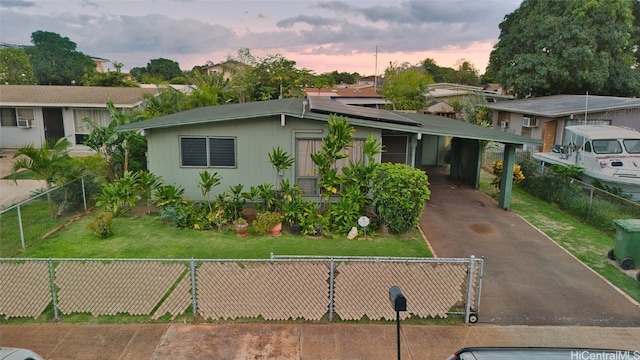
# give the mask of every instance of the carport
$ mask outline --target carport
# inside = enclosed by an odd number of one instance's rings
[[[503,170],[500,193],[499,206],[506,210],[510,209],[513,173],[516,149],[521,148],[526,144],[541,145],[542,140],[529,138],[499,130],[438,116],[413,114],[402,114],[422,124],[412,129],[415,133],[415,141],[412,141],[412,149],[413,163],[415,167],[426,167],[450,164],[449,176],[456,181],[471,185],[475,189],[479,188],[483,144],[487,142],[495,142],[504,145]],[[437,151],[449,151],[446,162],[442,156],[435,156],[436,162],[426,160],[422,158],[424,148],[427,144],[424,138],[438,138],[440,142],[445,143],[443,139],[450,138],[450,150],[445,150],[444,146],[436,146]]]

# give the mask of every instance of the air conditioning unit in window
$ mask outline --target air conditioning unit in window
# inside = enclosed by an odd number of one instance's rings
[[[507,121],[501,121],[500,125],[501,129],[507,129],[509,126],[509,122]]]
[[[18,118],[17,121],[17,127],[20,128],[31,128],[32,126],[32,120],[28,119],[22,119]]]
[[[522,120],[522,127],[530,127],[528,128],[538,127],[538,120],[537,118],[523,117]]]

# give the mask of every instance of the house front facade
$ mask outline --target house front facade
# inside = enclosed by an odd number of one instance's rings
[[[156,95],[159,89],[68,86],[15,85],[0,85],[0,148],[7,149],[15,149],[29,144],[37,147],[41,146],[46,142],[52,143],[65,136],[72,144],[72,149],[80,150],[86,148],[83,144],[85,138],[91,131],[90,126],[82,119],[89,118],[98,124],[105,126],[111,121],[107,105],[109,101],[113,102],[117,109],[132,109],[142,105],[145,95]]]
[[[120,126],[117,131],[142,131],[148,142],[148,170],[163,178],[164,184],[174,184],[184,188],[186,196],[193,200],[205,200],[198,186],[199,173],[205,170],[215,172],[222,177],[222,181],[212,193],[222,193],[231,186],[243,184],[245,190],[266,183],[274,184],[276,173],[269,161],[268,153],[278,146],[295,157],[294,166],[280,174],[282,178],[300,186],[307,197],[318,197],[318,178],[309,154],[319,151],[327,131],[327,119],[333,115],[346,117],[355,132],[348,155],[337,167],[347,166],[349,161],[363,160],[363,143],[370,134],[382,144],[385,151],[377,157],[377,161],[407,164],[418,168],[446,165],[446,158],[454,159],[452,173],[472,183],[478,183],[481,141],[489,139],[517,146],[524,144],[521,137],[442,117],[417,114],[403,114],[382,110],[346,105],[327,99],[315,98],[299,99],[286,99],[199,108],[145,121]]]
[[[640,131],[640,99],[616,97],[585,95],[555,95],[543,97],[496,102],[487,105],[492,114],[493,127],[502,131],[544,141],[542,146],[536,146],[529,149],[535,151],[550,152],[554,145],[567,143],[568,139],[565,128],[572,125],[611,125],[629,127]]]

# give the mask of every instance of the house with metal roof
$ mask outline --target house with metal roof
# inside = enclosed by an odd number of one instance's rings
[[[362,159],[362,145],[369,134],[383,144],[384,151],[377,159],[382,162],[404,163],[417,168],[450,165],[450,175],[478,187],[480,171],[481,143],[486,140],[505,144],[505,164],[513,164],[515,149],[531,142],[536,144],[541,142],[517,135],[442,117],[420,114],[408,114],[344,104],[319,97],[302,99],[294,98],[199,108],[118,127],[117,131],[140,131],[146,136],[148,145],[148,170],[161,177],[168,184],[177,184],[185,189],[185,195],[194,200],[202,199],[202,194],[196,185],[202,170],[216,171],[223,178],[217,189],[221,192],[231,186],[241,183],[246,188],[273,181],[274,171],[268,159],[268,153],[277,146],[295,157],[295,166],[279,175],[301,187],[305,196],[316,197],[318,180],[309,154],[318,151],[327,132],[327,122],[330,115],[345,116],[356,131],[349,154],[350,160]],[[509,196],[501,205],[509,208]],[[503,184],[512,184],[510,176]],[[340,167],[349,165],[346,160]],[[505,192],[510,195],[510,188]]]
[[[497,129],[530,138],[543,140],[543,146],[534,150],[549,152],[555,144],[562,144],[566,126],[587,124],[592,125],[612,125],[629,127],[640,131],[640,99],[632,98],[586,95],[555,95],[542,97],[497,102],[486,104],[492,113],[493,126]]]
[[[147,89],[135,88],[69,86],[19,85],[0,85],[0,148],[19,148],[28,144],[38,147],[42,145],[45,141],[54,142],[63,137],[67,137],[73,145],[73,149],[80,149],[87,148],[82,145],[85,138],[91,131],[90,127],[82,120],[87,117],[99,124],[106,126],[111,121],[107,105],[109,101],[113,102],[117,109],[132,109],[142,106],[145,95],[158,95],[158,88]]]

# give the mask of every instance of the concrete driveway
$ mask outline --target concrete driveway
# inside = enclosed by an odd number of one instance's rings
[[[486,324],[519,325],[556,325],[627,326],[640,326],[640,306],[629,298],[542,233],[514,213],[500,209],[495,201],[471,187],[450,182],[443,168],[434,168],[427,171],[432,193],[421,219],[421,226],[438,257],[485,257],[485,262],[479,321]]]

